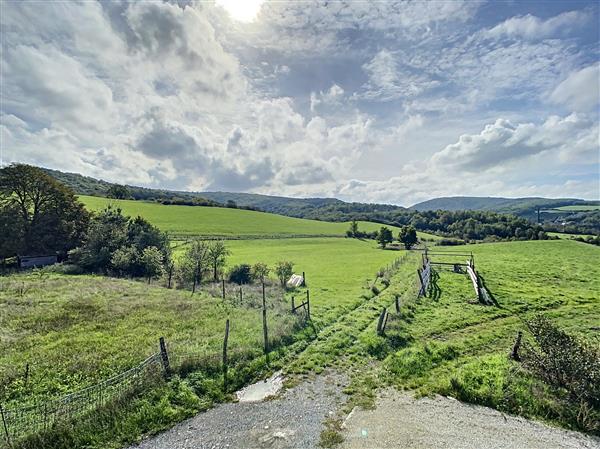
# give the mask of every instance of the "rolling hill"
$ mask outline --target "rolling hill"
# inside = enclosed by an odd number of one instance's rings
[[[460,210],[471,210],[490,211],[502,213],[510,213],[523,216],[522,215],[534,212],[538,207],[542,209],[553,209],[562,208],[566,206],[593,206],[597,203],[580,199],[564,198],[551,199],[538,197],[522,198],[482,197],[464,197],[447,197],[437,198],[418,203],[409,208],[418,211],[441,210],[457,211]]]
[[[125,215],[134,216],[140,215],[161,229],[175,235],[189,236],[193,235],[204,236],[217,236],[227,238],[304,237],[312,236],[343,237],[349,226],[349,222],[328,222],[289,217],[265,212],[219,207],[210,207],[170,205],[163,205],[158,203],[130,200],[118,200],[83,195],[78,198],[91,210],[100,210],[110,204],[120,207]],[[363,231],[371,232],[379,229],[382,225],[375,223],[361,221],[358,228]],[[395,234],[400,229],[389,226]]]

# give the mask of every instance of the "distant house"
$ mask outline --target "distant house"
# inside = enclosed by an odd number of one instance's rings
[[[55,255],[49,255],[27,256],[17,256],[19,268],[30,268],[39,267],[56,264],[58,261],[58,257],[55,253]]]

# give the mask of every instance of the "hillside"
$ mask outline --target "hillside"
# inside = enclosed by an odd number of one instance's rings
[[[597,209],[596,202],[573,199],[517,198],[454,197],[434,199],[415,205],[408,209],[396,205],[365,203],[349,203],[333,198],[294,198],[246,193],[220,192],[190,192],[153,189],[126,185],[129,197],[133,199],[169,203],[195,205],[226,205],[244,209],[259,210],[292,217],[331,222],[347,222],[351,220],[365,221],[385,224],[391,226],[399,226],[411,222],[419,231],[440,233],[444,235],[462,238],[471,238],[465,234],[431,225],[431,213],[437,210],[487,212],[510,214],[529,220],[530,224],[524,223],[518,226],[524,228],[538,222],[537,209],[541,210],[540,219],[547,231],[579,233],[600,233],[600,213]],[[78,194],[106,197],[109,189],[114,184],[77,174],[44,169],[49,174],[70,187]],[[499,216],[493,220],[502,220]]]
[[[343,237],[349,227],[349,222],[339,222],[335,223],[289,217],[264,212],[218,207],[197,207],[173,205],[165,205],[149,202],[130,200],[117,200],[91,196],[80,196],[79,199],[91,210],[99,210],[110,204],[120,207],[125,215],[134,216],[140,215],[161,229],[175,235],[193,235],[248,238],[267,237],[318,236]],[[359,222],[359,229],[368,232],[377,230],[382,226],[376,223]],[[392,227],[393,233],[397,233],[398,229]]]
[[[566,206],[592,206],[597,203],[580,199],[564,198],[541,198],[537,197],[523,198],[479,197],[461,197],[447,197],[437,198],[418,203],[410,207],[410,209],[419,211],[442,210],[456,211],[461,210],[472,210],[489,211],[515,214],[520,216],[531,215],[535,214],[538,207],[543,210],[563,208]]]

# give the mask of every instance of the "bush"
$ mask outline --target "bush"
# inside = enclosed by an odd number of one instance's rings
[[[577,423],[583,430],[592,431],[600,431],[600,348],[581,338],[571,335],[559,328],[543,315],[539,315],[527,322],[527,326],[533,337],[534,343],[525,342],[521,356],[524,367],[548,384],[556,388],[565,390],[568,394],[568,401],[579,406]]]
[[[294,264],[290,261],[280,261],[276,263],[275,272],[281,284],[282,288],[286,288],[286,283],[288,279],[292,276],[293,272],[293,268]]]
[[[235,265],[230,271],[229,274],[229,281],[235,283],[240,284],[247,284],[251,282],[251,269],[250,265],[246,264]]]
[[[522,358],[524,366],[537,374],[548,383],[568,390],[575,399],[584,399],[590,401],[596,406],[600,406],[600,349],[581,338],[571,335],[559,328],[543,315],[539,315],[526,323],[535,341],[535,344],[525,344]]]
[[[444,238],[437,241],[438,245],[443,246],[451,246],[464,245],[466,242],[464,240],[456,239]]]

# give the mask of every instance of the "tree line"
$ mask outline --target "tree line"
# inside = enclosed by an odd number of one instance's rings
[[[543,227],[521,218],[515,216],[483,211],[413,211],[404,210],[392,212],[383,211],[355,216],[341,216],[340,219],[373,221],[386,225],[398,227],[410,226],[419,231],[433,233],[443,237],[460,239],[466,242],[478,240],[496,241],[501,240],[542,240],[548,238]],[[377,235],[372,233],[356,232],[351,229],[347,230],[347,236],[362,238],[377,238]]]

